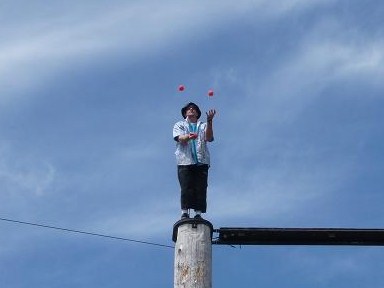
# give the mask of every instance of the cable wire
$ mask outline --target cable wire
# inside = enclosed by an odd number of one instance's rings
[[[29,222],[11,219],[5,218],[0,217],[0,220],[3,221],[19,224],[27,225],[44,228],[53,229],[72,233],[85,234],[85,235],[96,236],[106,238],[131,242],[149,245],[162,247],[169,248],[174,248],[174,246],[145,241],[137,240],[126,238],[113,236],[109,235],[90,232],[65,228],[54,226]]]

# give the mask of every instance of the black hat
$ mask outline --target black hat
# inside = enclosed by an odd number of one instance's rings
[[[197,114],[197,119],[199,119],[201,115],[201,112],[199,108],[195,103],[191,102],[187,104],[181,109],[181,113],[184,119],[185,117],[186,119],[186,112],[189,107],[192,106],[196,109],[198,116]]]

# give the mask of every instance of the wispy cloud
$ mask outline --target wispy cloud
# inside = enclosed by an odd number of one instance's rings
[[[351,44],[343,26],[333,22],[316,26],[303,39],[297,50],[291,53],[290,57],[278,64],[274,72],[261,75],[263,81],[255,81],[252,75],[242,77],[247,81],[246,92],[248,106],[241,106],[241,112],[234,112],[226,127],[233,140],[220,148],[220,153],[230,156],[228,160],[219,159],[220,166],[233,167],[229,170],[219,170],[227,175],[222,183],[215,183],[211,188],[215,205],[214,210],[215,215],[228,218],[253,216],[258,219],[279,218],[294,211],[304,213],[308,212],[306,206],[314,201],[337,195],[337,191],[352,180],[358,164],[357,156],[346,151],[342,154],[335,154],[340,148],[335,140],[330,143],[306,143],[305,137],[296,134],[300,127],[305,127],[306,123],[298,121],[303,113],[323,96],[323,91],[339,83],[352,82],[370,83],[376,85],[383,85],[378,81],[382,76],[384,49],[380,40],[373,38],[367,43],[365,38]],[[357,135],[359,126],[348,127],[337,133],[337,137],[351,140],[363,135]],[[221,79],[227,78],[227,82],[236,80],[236,75],[231,69],[229,74],[217,73],[217,77]],[[337,126],[328,128],[335,131],[336,136]],[[365,97],[353,94],[348,97]],[[299,138],[290,138],[290,133],[294,135]]]
[[[53,166],[46,162],[31,158],[27,159],[23,157],[19,158],[15,152],[11,148],[3,147],[0,147],[0,180],[2,184],[2,195],[10,193],[12,196],[14,193],[23,194],[27,197],[41,196],[48,192],[52,183],[54,182],[55,176],[55,170]]]
[[[215,1],[198,5],[192,1],[183,2],[183,5],[175,5],[173,1],[159,3],[151,1],[127,3],[111,5],[102,9],[91,10],[87,18],[79,17],[79,11],[71,9],[63,9],[60,5],[37,18],[27,17],[30,23],[14,24],[12,33],[5,33],[3,43],[0,52],[0,74],[2,81],[2,102],[13,99],[8,95],[12,92],[28,89],[37,88],[53,79],[55,75],[69,66],[81,66],[97,59],[119,55],[126,59],[139,59],[175,46],[191,41],[203,31],[211,30],[218,26],[229,18],[237,18],[254,11],[255,16],[265,17],[266,12],[274,13],[284,11],[288,13],[292,8],[312,6],[317,5],[311,2],[311,6],[301,1],[286,1],[283,5],[271,4],[267,1],[242,1],[234,3],[230,2]],[[79,9],[86,11],[90,7],[80,5]],[[153,6],[148,14],[148,5]],[[46,21],[41,25],[41,16]]]
[[[382,136],[380,107],[382,101],[383,49],[380,2],[320,0],[289,0],[281,2],[264,0],[215,0],[198,3],[194,1],[133,1],[115,0],[51,1],[1,1],[0,90],[0,204],[2,216],[60,227],[153,242],[171,242],[172,225],[180,218],[179,189],[171,130],[173,123],[180,118],[180,107],[185,101],[196,100],[204,111],[208,105],[219,110],[214,122],[215,142],[210,144],[212,157],[208,193],[208,213],[204,215],[217,228],[225,226],[294,226],[356,224],[380,223],[382,182],[380,177]],[[56,232],[1,223],[0,274],[6,271],[6,287],[77,286],[79,279],[92,288],[114,280],[117,286],[126,281],[134,286],[153,287],[138,277],[148,268],[140,253],[129,254],[129,261],[119,245],[79,238]],[[322,286],[335,287],[352,274],[361,282],[346,281],[344,286],[381,287],[381,283],[358,286],[382,268],[377,251],[350,255],[325,248],[313,251],[303,247],[279,250],[260,247],[247,250],[247,255],[236,255],[238,261],[219,261],[217,276],[224,271],[220,263],[233,265],[234,280],[215,277],[229,286],[248,286],[256,278],[264,286],[284,286],[284,277],[267,277],[263,270],[247,275],[256,259],[277,274],[293,278],[288,287]],[[172,254],[159,269],[152,269],[155,286],[171,286]],[[215,89],[215,98],[201,97],[198,86]],[[180,80],[189,88],[185,94],[176,92]],[[228,256],[226,248],[215,251],[217,258]],[[106,258],[107,264],[101,276],[96,270]],[[73,278],[72,271],[82,271],[87,270]],[[43,275],[60,275],[47,280]]]

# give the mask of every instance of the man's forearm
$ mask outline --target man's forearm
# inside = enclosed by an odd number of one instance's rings
[[[209,142],[213,141],[213,127],[212,120],[208,120],[210,121],[207,121],[207,126],[205,134],[205,140]]]

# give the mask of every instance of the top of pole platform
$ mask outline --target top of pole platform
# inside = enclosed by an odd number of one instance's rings
[[[173,227],[173,232],[172,239],[175,243],[177,241],[177,237],[178,231],[179,226],[187,224],[192,224],[192,228],[197,228],[197,225],[201,224],[205,225],[209,227],[211,232],[211,238],[212,240],[213,232],[213,226],[211,222],[202,218],[183,218],[175,223]]]

